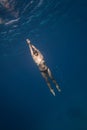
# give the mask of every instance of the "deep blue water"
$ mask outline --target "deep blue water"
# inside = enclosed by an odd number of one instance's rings
[[[23,0],[19,1],[7,0],[0,0],[0,130],[63,130],[87,130],[87,51],[87,2],[84,0],[83,1],[79,0],[59,0],[61,1],[53,0],[25,0],[25,3]],[[34,45],[43,53],[45,59],[55,78],[58,82],[61,88],[61,93],[58,93],[53,84],[53,87],[56,93],[55,97],[51,94],[44,80],[41,76],[39,71],[37,67],[33,61],[28,47],[26,43],[26,38],[29,38]]]

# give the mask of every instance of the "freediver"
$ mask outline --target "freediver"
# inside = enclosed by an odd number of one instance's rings
[[[50,70],[47,66],[43,56],[39,50],[33,45],[31,43],[29,39],[26,39],[27,44],[28,44],[30,49],[31,55],[34,61],[37,65],[43,77],[46,81],[47,84],[49,88],[51,93],[55,96],[55,93],[51,86],[50,82],[49,81],[49,77],[55,85],[58,91],[60,92],[61,90],[59,86],[56,81],[52,75],[51,71]]]

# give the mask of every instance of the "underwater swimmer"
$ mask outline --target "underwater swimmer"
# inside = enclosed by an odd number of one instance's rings
[[[26,39],[27,44],[28,44],[30,49],[31,55],[34,61],[37,65],[41,73],[47,84],[49,88],[51,93],[55,96],[55,93],[51,86],[50,82],[49,81],[49,77],[55,85],[58,91],[60,92],[61,90],[59,87],[59,86],[56,81],[52,75],[51,71],[50,70],[47,66],[43,56],[39,50],[33,45],[31,43],[29,39]]]

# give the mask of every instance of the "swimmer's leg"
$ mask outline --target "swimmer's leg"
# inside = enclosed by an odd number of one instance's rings
[[[47,84],[49,88],[51,93],[55,96],[55,93],[51,86],[51,85],[48,79],[48,75],[44,72],[41,72],[41,73]]]
[[[52,74],[49,68],[48,69],[48,74],[50,78],[56,86],[57,89],[60,93],[61,91],[61,90],[58,84],[52,75]]]

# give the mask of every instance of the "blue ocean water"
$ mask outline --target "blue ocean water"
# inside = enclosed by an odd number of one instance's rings
[[[0,0],[0,130],[63,130],[87,130],[87,51],[87,2],[84,0],[59,0],[61,1],[53,0],[27,0],[23,1],[11,0]],[[45,59],[55,78],[59,84],[62,91],[60,93],[56,90],[54,85],[52,85],[56,93],[55,97],[51,94],[35,63],[34,63],[30,54],[30,51],[26,43],[26,38],[29,38],[34,45],[43,53]]]

